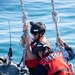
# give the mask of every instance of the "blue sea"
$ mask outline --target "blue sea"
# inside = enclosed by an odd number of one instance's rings
[[[21,59],[23,53],[23,49],[21,45],[19,45],[20,39],[21,41],[22,29],[23,25],[22,20],[22,15],[23,17],[22,10],[20,0],[0,0],[0,56],[7,56],[8,54],[9,49],[10,45],[10,39],[11,41],[11,45],[13,54],[12,59],[17,63],[19,63]],[[51,45],[53,50],[55,49],[56,45],[55,46],[56,40],[56,32],[55,23],[53,22],[52,15],[52,9],[51,0],[23,0],[24,4],[25,12],[26,12],[28,17],[26,22],[29,26],[30,29],[30,27],[29,22],[32,21],[36,22],[39,21],[44,22],[46,26],[47,31],[46,31],[45,35],[49,41]],[[54,0],[55,6],[55,8],[58,12],[59,21],[58,24],[58,29],[60,34],[60,38],[61,37],[75,50],[75,0]],[[75,70],[75,59],[74,59],[70,62],[73,64]],[[11,40],[10,37],[10,33],[11,31]],[[9,24],[10,26],[10,31],[9,29]],[[30,34],[30,31],[29,32]]]

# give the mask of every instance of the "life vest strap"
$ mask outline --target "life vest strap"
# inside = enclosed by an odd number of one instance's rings
[[[57,75],[62,72],[64,71],[68,71],[69,72],[71,70],[68,68],[64,68],[62,69],[57,71],[53,74],[51,75]],[[71,74],[67,74],[69,75]]]

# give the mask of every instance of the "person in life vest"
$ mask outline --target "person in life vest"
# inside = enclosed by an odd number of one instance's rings
[[[70,47],[65,43],[63,42],[65,49],[62,50],[58,52],[54,52],[49,50],[50,48],[47,46],[48,45],[42,42],[41,43],[39,42],[36,48],[37,52],[37,57],[40,58],[39,64],[37,65],[36,70],[36,75],[74,75],[72,67],[72,65],[68,63],[68,61],[73,59],[75,56],[75,54],[71,47]],[[60,39],[61,41],[61,38]]]
[[[38,42],[42,42],[42,41],[46,43],[50,48],[51,51],[51,45],[50,44],[44,35],[45,31],[46,31],[46,27],[44,23],[40,22],[35,22],[37,23],[31,22],[30,23],[31,26],[30,31],[31,35],[32,33],[33,39],[31,39],[28,33],[28,25],[26,24],[23,25],[23,34],[22,38],[23,38],[22,42],[22,46],[25,47],[25,45],[28,46],[27,50],[26,51],[26,55],[25,64],[29,70],[30,74],[28,75],[37,75],[35,73],[35,69],[37,65],[39,60],[38,60],[36,56],[37,56],[36,53],[36,48],[35,48],[38,43]]]

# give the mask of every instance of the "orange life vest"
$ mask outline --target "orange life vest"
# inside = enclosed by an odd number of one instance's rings
[[[73,72],[72,68],[69,64],[64,61],[63,57],[61,52],[56,52],[58,53],[55,52],[53,53],[52,53],[47,56],[42,58],[39,63],[45,67],[48,71],[48,74],[46,75],[74,75]]]
[[[25,63],[26,67],[27,65],[27,68],[35,68],[37,66],[38,62],[39,62],[37,58],[33,60],[26,60]],[[42,42],[42,41],[46,43],[47,44],[49,44],[46,38],[45,37],[41,37],[39,41]],[[31,47],[32,49],[35,45],[35,42]]]

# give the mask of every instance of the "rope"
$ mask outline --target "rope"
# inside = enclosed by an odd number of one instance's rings
[[[23,16],[22,17],[22,22],[25,23],[26,23],[27,18],[27,14],[24,9],[24,5],[22,0],[20,0],[22,9]]]
[[[59,37],[58,24],[57,25],[58,19],[58,13],[55,9],[54,2],[55,1],[51,0],[52,4],[52,10],[53,8],[52,14],[53,20],[55,24],[56,28],[56,32],[58,38]]]
[[[22,21],[25,25],[26,24],[27,16],[27,14],[24,9],[24,5],[22,0],[20,0],[22,9],[23,16],[22,17]],[[25,60],[26,52],[26,48],[24,48],[23,53],[23,67],[25,67]]]
[[[60,46],[58,46],[58,47],[61,51],[64,47],[63,43],[59,40],[59,33],[58,28],[58,24],[57,24],[59,20],[58,15],[58,13],[55,9],[54,2],[55,1],[51,0],[52,6],[52,14],[53,20],[55,24],[56,28],[56,33],[57,39],[56,37],[56,42],[60,41]]]

